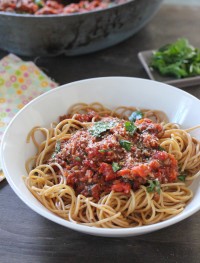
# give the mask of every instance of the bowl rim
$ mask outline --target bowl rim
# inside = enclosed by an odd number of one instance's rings
[[[164,86],[166,89],[175,91],[182,94],[187,97],[191,98],[200,104],[200,100],[196,97],[183,90],[177,88],[164,83],[152,80],[134,77],[108,76],[110,77],[104,77],[90,78],[76,81],[65,84],[58,87],[54,89],[48,91],[37,97],[31,101],[20,110],[13,118],[7,127],[3,135],[0,150],[0,160],[7,180],[9,184],[18,197],[29,207],[35,212],[49,220],[74,230],[85,233],[93,235],[113,237],[121,237],[138,235],[153,232],[166,227],[170,226],[179,222],[189,217],[200,210],[200,203],[198,203],[193,207],[186,213],[181,213],[171,218],[161,222],[149,225],[140,226],[136,227],[122,228],[114,228],[112,229],[108,228],[104,228],[92,227],[68,221],[56,215],[49,211],[45,211],[43,207],[39,207],[35,204],[31,203],[26,200],[21,192],[16,185],[12,180],[12,176],[9,175],[4,159],[3,148],[3,143],[6,139],[8,131],[12,125],[18,118],[22,111],[26,111],[27,108],[41,100],[46,96],[52,94],[58,90],[66,89],[68,87],[85,83],[92,81],[104,80],[113,79],[116,81],[119,79],[130,79],[134,81],[134,79],[148,83],[153,81],[155,84]]]
[[[81,13],[77,12],[78,13],[60,14],[51,14],[41,15],[29,14],[11,13],[13,12],[0,11],[0,17],[1,15],[6,16],[16,17],[33,18],[47,18],[64,17],[80,16],[84,16],[87,15],[91,13],[97,13],[112,9],[115,9],[121,6],[128,5],[133,2],[138,1],[136,0],[127,0],[127,1],[123,3],[115,4],[115,5],[100,9],[93,10]],[[161,4],[164,0],[159,0]]]

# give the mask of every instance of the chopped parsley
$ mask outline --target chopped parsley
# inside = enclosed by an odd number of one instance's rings
[[[117,162],[113,162],[112,164],[112,168],[114,172],[116,172],[121,169],[121,168]]]
[[[77,156],[76,158],[75,156],[75,160],[79,162],[81,161],[81,158]]]
[[[61,149],[61,142],[59,141],[57,141],[55,147],[55,152],[58,153]]]
[[[137,128],[134,124],[133,122],[128,121],[126,122],[125,123],[125,127],[126,131],[128,131],[132,136],[134,134],[137,129]]]
[[[151,58],[150,67],[151,67],[160,73],[161,75],[166,76],[173,76],[179,79],[182,78],[200,75],[200,49],[198,49],[192,46],[187,39],[183,38],[181,38],[176,41],[172,43],[166,45],[154,52]]]
[[[120,140],[119,142],[121,147],[123,147],[126,151],[130,151],[131,149],[131,142],[130,142],[126,140]]]
[[[42,8],[44,6],[44,2],[41,0],[36,0],[34,1],[36,5],[40,8]]]
[[[149,186],[147,187],[147,191],[150,192],[158,192],[156,193],[160,194],[161,186],[160,187],[160,182],[157,180],[148,180]]]
[[[183,182],[185,182],[187,175],[185,172],[181,172],[177,178],[179,178],[177,179]]]
[[[59,141],[57,141],[55,146],[55,150],[52,156],[52,158],[54,158],[56,154],[60,152],[61,148],[61,142]]]
[[[111,152],[113,150],[109,149],[102,149],[98,150],[98,152],[103,153],[107,152]]]
[[[161,151],[166,151],[163,147],[159,146],[158,145],[158,150]]]
[[[115,126],[116,126],[117,122],[113,121],[109,122],[98,121],[100,122],[95,122],[91,128],[89,128],[89,130],[90,134],[91,134],[96,137],[100,137],[102,133],[108,130],[109,130]]]
[[[135,122],[135,121],[143,118],[144,114],[140,111],[135,111],[130,115],[129,119],[131,122]]]

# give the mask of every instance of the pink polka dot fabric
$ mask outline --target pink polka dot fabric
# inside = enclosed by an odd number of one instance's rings
[[[57,87],[57,83],[54,82],[45,74],[32,62],[25,62],[18,57],[12,54],[10,54],[2,59],[0,62],[0,142],[6,127],[15,114],[25,105],[29,102],[34,98],[47,91],[53,88]],[[0,181],[2,177],[0,172]],[[1,163],[0,165],[0,170],[1,172]]]

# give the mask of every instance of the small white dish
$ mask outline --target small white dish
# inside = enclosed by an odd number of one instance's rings
[[[19,111],[7,128],[2,140],[0,153],[2,166],[8,182],[12,188],[21,200],[37,213],[52,221],[69,228],[92,235],[114,237],[135,236],[155,231],[167,227],[180,221],[192,215],[200,209],[200,177],[194,182],[191,187],[194,193],[194,197],[186,207],[182,213],[168,220],[156,224],[139,227],[131,228],[111,229],[91,227],[69,222],[57,216],[44,207],[30,192],[25,185],[22,176],[26,175],[25,162],[29,157],[34,155],[35,149],[33,145],[26,143],[26,136],[33,126],[44,126],[48,127],[51,122],[58,120],[58,116],[65,114],[68,108],[72,105],[79,102],[84,102],[89,103],[97,101],[111,108],[122,105],[143,108],[156,109],[164,111],[168,116],[170,121],[179,123],[184,127],[191,127],[200,124],[200,101],[193,96],[181,90],[163,83],[145,79],[122,77],[105,77],[85,80],[67,84],[52,90],[40,96],[32,101]]]
[[[177,87],[182,88],[186,87],[193,86],[200,84],[200,76],[191,77],[179,79],[176,79],[172,77],[161,76],[157,71],[150,68],[149,66],[152,55],[155,50],[146,50],[148,51],[143,51],[138,53],[138,57],[146,72],[150,79],[154,80],[168,84],[173,85]]]

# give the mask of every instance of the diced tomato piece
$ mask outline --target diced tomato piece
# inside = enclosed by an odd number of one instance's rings
[[[75,115],[75,119],[81,122],[91,122],[94,117],[98,117],[98,114],[96,112],[91,110],[92,111],[90,111],[86,114],[77,114]]]
[[[127,194],[129,193],[131,188],[130,184],[122,182],[118,182],[118,183],[112,185],[111,190],[115,191],[116,192],[123,192]]]
[[[170,154],[169,153],[169,157],[171,161],[171,166],[170,181],[172,182],[176,180],[178,175],[178,163],[174,156]]]
[[[135,125],[138,125],[144,123],[148,123],[146,124],[152,123],[152,120],[148,119],[149,118],[141,118],[143,119],[139,119],[135,121]]]
[[[78,113],[74,115],[75,119],[81,122],[88,122],[92,121],[92,119],[93,117],[98,118],[99,116],[97,112],[91,110],[89,111],[87,112],[89,113],[84,113],[82,114]],[[60,116],[60,121],[70,118],[72,118],[72,115],[70,114],[66,114],[62,116]]]
[[[76,179],[77,180],[75,176],[74,178],[74,174],[68,174],[67,180],[67,184],[73,187],[75,183]]]
[[[172,165],[177,166],[178,163],[174,156],[172,154],[168,154],[170,158],[171,162],[171,164],[174,164]]]
[[[170,174],[169,181],[172,182],[173,182],[177,179],[178,173],[177,171],[172,171]]]
[[[122,177],[126,175],[130,175],[130,171],[131,173],[130,169],[123,169],[117,172],[118,177],[119,176],[123,176]]]
[[[91,188],[91,191],[92,195],[95,199],[99,199],[100,194],[100,190],[101,190],[99,185],[97,184],[95,185]]]
[[[162,125],[161,125],[157,123],[153,123],[152,120],[151,120],[147,118],[142,118],[144,119],[137,120],[135,121],[135,125],[137,126],[139,130],[143,132],[147,132],[151,134],[158,134],[162,132],[163,130],[163,129]]]
[[[142,177],[146,177],[151,171],[151,170],[147,164],[141,164],[137,166],[136,166],[131,169],[131,174],[138,176],[138,175]]]
[[[145,133],[141,135],[141,137],[143,141],[144,146],[149,147],[147,148],[153,147],[151,148],[158,147],[159,143],[158,142],[158,138],[154,135],[146,133]]]
[[[149,163],[149,167],[154,170],[158,169],[161,165],[157,160],[153,160]]]
[[[167,152],[163,151],[157,151],[153,156],[154,159],[157,159],[161,161],[165,161],[169,156],[169,154]]]
[[[103,174],[104,177],[105,175],[105,181],[109,181],[115,179],[116,177],[116,173],[114,173],[114,172],[111,165],[106,163],[102,163],[100,164],[99,173]]]

